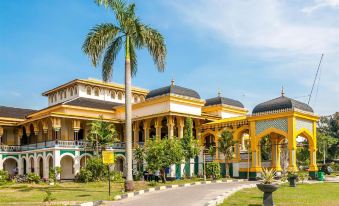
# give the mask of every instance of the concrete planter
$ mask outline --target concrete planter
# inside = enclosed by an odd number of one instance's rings
[[[272,193],[278,189],[278,185],[272,184],[264,184],[260,183],[262,184],[257,184],[257,188],[263,192],[264,192],[263,201],[264,206],[273,206],[274,204],[273,198],[273,194]]]

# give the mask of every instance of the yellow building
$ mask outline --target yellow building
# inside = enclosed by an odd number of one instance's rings
[[[269,135],[273,143],[272,152],[272,162],[269,166],[281,171],[279,145],[284,139],[288,139],[289,159],[289,168],[296,168],[296,137],[303,136],[309,141],[311,156],[310,172],[313,174],[317,169],[315,162],[316,158],[316,129],[315,125],[318,118],[310,107],[300,102],[283,96],[257,106],[250,116],[242,104],[238,101],[220,96],[204,100],[197,92],[191,89],[175,85],[173,80],[170,85],[150,91],[146,89],[134,87],[132,90],[133,146],[142,145],[154,137],[183,138],[184,122],[187,117],[193,118],[194,137],[199,140],[206,149],[213,144],[218,151],[218,138],[222,131],[227,130],[232,132],[234,139],[238,140],[235,149],[236,156],[232,161],[231,174],[235,177],[246,177],[246,172],[250,172],[251,177],[260,173],[262,164],[258,145],[262,137]],[[34,172],[47,179],[49,175],[49,168],[59,166],[63,168],[60,179],[73,179],[94,152],[86,146],[85,138],[89,131],[88,123],[101,115],[105,120],[114,123],[119,135],[120,142],[110,146],[112,152],[116,153],[118,158],[115,169],[125,173],[124,100],[124,86],[116,83],[105,83],[101,81],[89,79],[76,79],[43,93],[48,98],[48,106],[40,110],[32,110],[0,106],[0,169],[5,169],[11,174],[23,174]],[[181,177],[184,173],[202,175],[204,149],[200,155],[186,164],[174,165],[169,168],[168,175],[174,177]],[[213,158],[206,154],[206,161],[215,160],[223,163],[222,154],[218,152]],[[246,143],[250,143],[250,164],[245,159],[247,152]]]

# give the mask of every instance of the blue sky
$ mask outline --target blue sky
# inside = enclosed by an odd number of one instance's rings
[[[265,0],[232,1],[224,0],[150,0],[146,1],[136,0],[137,13],[143,21],[156,28],[165,36],[168,52],[166,72],[162,73],[157,72],[149,55],[144,51],[138,52],[138,74],[133,80],[134,85],[151,89],[167,85],[173,77],[176,84],[197,90],[203,98],[215,97],[220,89],[223,96],[240,100],[250,110],[259,103],[279,96],[283,84],[286,95],[301,101],[308,101],[305,96],[309,94],[321,53],[325,54],[319,81],[316,85],[311,104],[317,114],[326,115],[338,111],[339,93],[339,37],[339,0],[291,1]],[[98,6],[91,0],[67,0],[33,1],[18,0],[16,1],[0,1],[0,105],[33,108],[38,109],[47,106],[47,99],[41,96],[42,92],[76,78],[101,78],[100,68],[94,69],[86,56],[82,53],[81,46],[88,31],[96,24],[115,21],[111,11]],[[123,83],[123,58],[121,54],[114,68],[113,81]]]

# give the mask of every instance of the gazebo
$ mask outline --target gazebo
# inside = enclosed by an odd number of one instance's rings
[[[203,133],[211,133],[215,138],[217,147],[217,140],[222,131],[226,130],[233,133],[233,137],[236,142],[235,149],[235,155],[232,161],[232,172],[234,177],[244,178],[248,176],[253,179],[261,175],[262,167],[274,168],[278,173],[282,171],[281,162],[281,144],[286,144],[288,151],[288,171],[298,171],[296,155],[298,143],[296,138],[301,137],[307,139],[310,157],[309,169],[308,169],[310,177],[315,178],[318,170],[316,162],[317,141],[316,136],[316,124],[319,118],[318,116],[314,114],[313,109],[308,105],[294,99],[286,97],[283,91],[280,97],[258,104],[253,110],[251,115],[246,115],[234,118],[227,118],[213,122],[208,123],[202,126]],[[266,136],[271,142],[271,160],[270,164],[262,165],[260,141]],[[246,151],[247,155],[239,151],[244,147],[244,140],[245,136],[249,144],[248,150]],[[249,134],[246,137],[243,133]]]

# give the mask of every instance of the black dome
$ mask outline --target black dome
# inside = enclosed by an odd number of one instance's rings
[[[206,101],[205,106],[218,105],[222,104],[236,107],[243,108],[244,108],[244,106],[240,101],[228,98],[222,97],[216,97],[214,98],[206,99]]]
[[[283,109],[297,109],[308,112],[312,112],[313,114],[313,109],[308,105],[302,102],[283,96],[276,98],[263,103],[259,104],[254,108],[252,112],[253,114],[258,113],[266,112],[271,111]]]
[[[170,94],[175,94],[184,96],[194,98],[200,99],[200,95],[195,91],[191,89],[186,88],[175,85],[172,85],[168,86],[156,89],[151,91],[146,95],[146,99],[152,98],[163,95]]]

